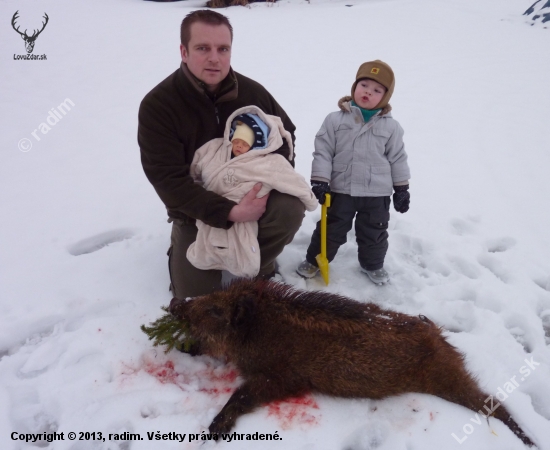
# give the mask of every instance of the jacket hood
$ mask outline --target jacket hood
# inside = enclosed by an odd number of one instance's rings
[[[353,100],[351,96],[344,96],[338,101],[338,105],[339,109],[345,112],[351,112],[351,101]],[[381,110],[379,116],[385,115],[389,113],[392,109],[391,105],[389,103],[388,105],[387,105]]]
[[[254,148],[249,151],[257,155],[270,153],[279,149],[283,144],[283,138],[286,139],[289,149],[289,154],[288,158],[291,162],[293,158],[293,146],[291,134],[285,129],[281,120],[279,117],[266,114],[258,106],[250,105],[238,109],[231,114],[227,120],[224,135],[224,148],[231,152],[232,145],[230,139],[232,134],[231,126],[236,117],[242,114],[252,114],[258,116],[268,128],[267,144],[263,149]]]
[[[237,128],[239,123],[240,123],[249,129],[248,138],[253,142],[246,142],[251,146],[250,150],[263,149],[267,147],[267,140],[269,133],[269,129],[265,123],[260,119],[258,115],[249,113],[247,113],[236,116],[232,123],[229,137],[232,141],[237,133],[238,134]],[[243,137],[247,137],[246,132],[241,132]]]

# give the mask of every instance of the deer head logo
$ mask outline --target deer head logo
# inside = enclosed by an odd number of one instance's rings
[[[27,53],[32,53],[34,48],[35,42],[37,38],[44,29],[49,19],[46,13],[44,13],[44,17],[45,21],[42,25],[42,29],[38,30],[34,30],[32,36],[27,36],[27,29],[23,33],[19,31],[19,27],[16,28],[16,24],[15,23],[18,18],[18,11],[16,11],[12,18],[11,24],[15,31],[17,31],[21,36],[23,40],[24,38]]]

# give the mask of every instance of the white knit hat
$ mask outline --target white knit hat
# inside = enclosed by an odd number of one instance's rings
[[[255,141],[255,136],[253,130],[247,125],[242,122],[238,121],[233,135],[231,141],[236,139],[240,139],[247,143],[248,145],[252,146]]]

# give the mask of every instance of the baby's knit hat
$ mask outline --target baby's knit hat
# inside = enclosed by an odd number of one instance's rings
[[[247,143],[251,148],[255,141],[255,136],[253,130],[246,124],[240,121],[237,121],[233,135],[231,141],[236,139],[240,139]]]
[[[363,63],[359,68],[356,76],[356,80],[352,86],[351,94],[353,99],[357,83],[361,80],[367,78],[374,80],[383,85],[387,90],[380,102],[376,107],[376,109],[383,108],[388,105],[390,99],[393,93],[395,84],[395,77],[393,71],[389,65],[380,60],[371,61]]]
[[[230,138],[231,141],[236,138],[241,139],[249,144],[253,150],[254,148],[261,149],[267,146],[268,129],[264,122],[255,114],[247,113],[236,116],[232,123],[231,128],[235,130]],[[265,135],[262,129],[262,125],[265,128]],[[241,133],[245,133],[246,134],[238,135]]]

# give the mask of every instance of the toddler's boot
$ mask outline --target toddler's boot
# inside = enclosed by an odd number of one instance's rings
[[[389,275],[387,271],[383,268],[382,268],[375,270],[368,270],[363,267],[361,267],[361,271],[367,274],[367,275],[372,282],[378,285],[382,285],[386,284],[389,280]]]
[[[297,267],[296,271],[299,275],[305,278],[312,278],[316,276],[319,271],[318,267],[312,264],[311,264],[306,260],[305,260]]]

